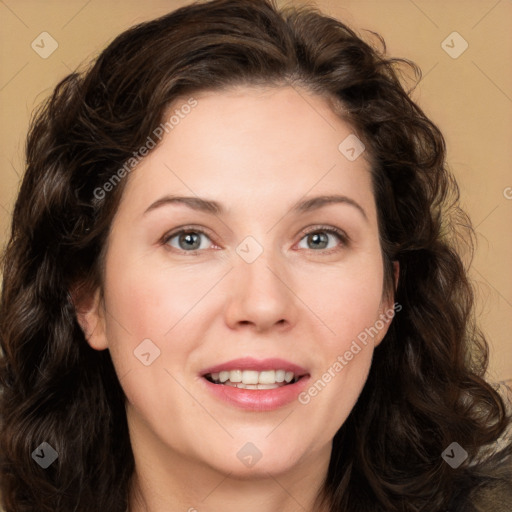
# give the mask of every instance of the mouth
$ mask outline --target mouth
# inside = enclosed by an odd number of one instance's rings
[[[234,360],[203,370],[200,375],[206,391],[216,398],[231,406],[246,410],[262,412],[274,410],[283,407],[297,399],[298,394],[307,386],[310,374],[307,370],[286,360],[277,358],[261,360],[249,357]]]
[[[210,382],[217,385],[235,387],[240,389],[257,390],[264,390],[275,389],[296,383],[306,375],[300,375],[295,372],[283,369],[274,369],[261,371],[251,370],[233,369],[235,370],[225,370],[218,372],[205,373],[204,378]]]

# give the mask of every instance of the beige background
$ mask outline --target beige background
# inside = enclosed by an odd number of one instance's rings
[[[489,379],[496,381],[512,378],[512,344],[509,339],[512,328],[512,143],[512,34],[512,0],[318,0],[315,4],[327,13],[342,20],[364,35],[364,29],[379,32],[385,39],[390,55],[410,58],[422,68],[424,76],[413,97],[440,127],[447,139],[449,165],[459,180],[463,204],[469,212],[477,231],[479,244],[471,273],[478,290],[478,313],[491,346],[491,365]],[[128,1],[0,0],[0,184],[0,247],[6,243],[10,217],[23,168],[24,140],[31,112],[51,91],[59,79],[100,52],[118,33],[134,24],[163,14],[189,2],[176,0]],[[449,56],[441,44],[455,30],[468,44],[467,50],[455,59]],[[40,41],[42,32],[49,32],[59,47],[45,60],[31,48],[31,43]],[[452,52],[460,51],[463,40],[452,36],[444,43],[453,46]]]

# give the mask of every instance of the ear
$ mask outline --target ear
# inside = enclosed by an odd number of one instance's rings
[[[89,345],[96,350],[103,350],[109,347],[106,336],[105,319],[105,311],[103,299],[101,292],[99,288],[92,292],[84,292],[79,288],[75,288],[71,294],[76,313],[77,320]]]
[[[394,284],[394,291],[396,292],[398,287],[399,279],[399,275],[400,267],[399,262],[395,260],[396,261],[393,261]]]
[[[382,327],[379,331],[378,335],[374,337],[374,348],[380,344],[388,330],[390,324],[396,312],[400,311],[403,308],[399,305],[395,308],[394,296],[398,286],[399,278],[399,261],[393,261],[393,281],[394,287],[393,292],[386,295],[381,302],[381,305],[379,309],[379,317],[375,324],[375,327]]]

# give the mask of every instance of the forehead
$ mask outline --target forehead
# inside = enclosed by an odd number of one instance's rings
[[[131,176],[125,194],[135,201],[140,200],[140,208],[164,192],[183,193],[213,198],[224,198],[241,207],[248,206],[248,201],[260,202],[265,198],[271,201],[293,202],[309,193],[338,193],[351,194],[356,200],[368,203],[372,198],[370,168],[365,152],[353,160],[347,159],[345,141],[356,137],[353,128],[336,114],[326,99],[291,86],[268,88],[242,86],[226,90],[194,94],[195,104],[193,108],[180,108],[187,103],[187,98],[176,100],[166,112],[166,120],[173,116],[174,124],[155,149],[138,166]]]

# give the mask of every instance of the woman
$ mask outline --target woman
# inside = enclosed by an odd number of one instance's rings
[[[216,0],[188,6],[124,32],[107,47],[87,72],[66,76],[34,119],[27,141],[27,167],[13,216],[12,235],[5,254],[1,312],[1,492],[5,511],[156,511],[181,510],[434,511],[509,510],[511,449],[504,437],[511,420],[502,398],[483,378],[488,346],[472,320],[473,294],[453,234],[457,225],[468,222],[457,203],[457,185],[445,167],[445,143],[439,130],[410,99],[397,78],[397,67],[411,62],[386,58],[342,23],[311,9],[278,10],[270,1]]]

